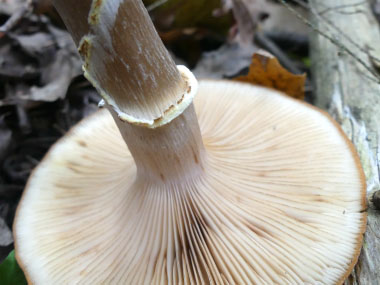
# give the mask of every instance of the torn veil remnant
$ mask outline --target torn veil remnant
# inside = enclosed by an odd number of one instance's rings
[[[352,146],[334,121],[324,112],[272,90],[237,82],[204,80],[200,82],[195,100],[165,123],[154,126],[139,123],[158,119],[171,106],[180,103],[184,92],[196,92],[195,79],[189,80],[191,88],[187,89],[184,74],[191,74],[177,69],[171,59],[163,59],[165,52],[151,52],[149,57],[138,53],[137,43],[145,42],[142,51],[164,49],[141,2],[136,0],[101,1],[97,24],[107,17],[115,19],[115,26],[103,22],[104,27],[86,29],[81,19],[73,19],[71,5],[75,5],[75,0],[55,0],[55,4],[78,45],[84,35],[91,35],[91,53],[87,70],[99,90],[104,91],[123,112],[132,116],[137,121],[123,120],[114,108],[104,109],[82,121],[52,148],[30,178],[18,210],[14,227],[17,258],[31,284],[184,284],[337,284],[346,278],[357,260],[366,223],[365,204],[365,182],[358,158]],[[164,79],[155,81],[152,94],[152,81],[146,78],[146,74],[166,75]],[[81,3],[87,12],[76,10],[75,14],[88,15],[91,6]],[[127,27],[122,40],[119,35],[123,25]],[[118,4],[117,10],[105,6]],[[105,78],[99,78],[103,71]]]

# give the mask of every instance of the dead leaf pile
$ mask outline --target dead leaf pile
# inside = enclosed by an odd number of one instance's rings
[[[51,145],[60,137],[74,124],[83,117],[96,110],[99,97],[95,91],[81,75],[81,61],[77,53],[76,48],[69,34],[65,31],[53,25],[48,17],[40,14],[24,12],[26,1],[20,0],[0,1],[0,37],[0,261],[12,248],[12,238],[10,232],[16,206],[31,170],[37,165]],[[18,21],[7,25],[12,16]],[[21,17],[14,17],[18,12]]]
[[[23,19],[16,29],[9,32],[0,38],[0,82],[5,87],[0,98],[0,106],[11,105],[21,101],[41,101],[52,102],[60,98],[64,98],[71,80],[75,77],[81,74],[81,64],[74,45],[70,36],[65,32],[51,25],[49,20],[43,16],[32,15]]]

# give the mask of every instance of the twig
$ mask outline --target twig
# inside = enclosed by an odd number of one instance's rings
[[[355,7],[363,5],[367,3],[367,1],[366,0],[364,1],[353,4],[348,4],[340,5],[332,7],[329,7],[324,10],[323,10],[318,14],[322,15],[331,11],[347,8]]]
[[[338,27],[331,21],[323,16],[326,12],[331,12],[329,11],[345,8],[354,7],[358,6],[363,5],[367,2],[363,1],[358,3],[341,5],[333,7],[329,7],[319,12],[315,10],[315,8],[311,5],[309,5],[299,0],[291,0],[294,2],[298,4],[304,8],[311,11],[313,15],[320,19],[323,19],[322,24],[326,24],[326,23],[334,29],[354,46],[367,55],[370,59],[370,60],[374,60],[380,63],[380,59],[377,58],[371,54],[369,52],[359,45],[349,36]],[[358,13],[357,10],[356,13]]]
[[[310,8],[309,7],[308,4],[301,0],[290,0],[293,2],[306,9]]]
[[[339,12],[339,14],[346,15],[353,15],[365,12],[362,10],[358,10],[360,9],[357,10],[348,12],[344,12],[344,11]]]
[[[264,32],[265,36],[275,43],[277,46],[283,50],[295,52],[301,56],[308,56],[309,43],[308,36],[292,32],[281,31],[273,30],[269,30]]]
[[[152,12],[151,11],[166,3],[169,0],[159,0],[157,1],[156,1],[150,5],[146,8],[148,12]]]
[[[322,12],[318,12],[313,6],[314,5],[309,5],[309,8],[310,10],[313,14],[315,16],[319,19],[321,19],[324,21],[319,21],[323,24],[326,24],[326,26],[330,26],[333,29],[338,32],[340,36],[342,36],[354,46],[364,53],[368,55],[367,56],[375,60],[380,61],[380,60],[373,56],[366,50],[354,41],[353,41],[351,37],[349,36],[331,21],[328,19],[322,16]],[[344,7],[349,7],[349,5],[342,5],[339,7],[346,6]],[[354,4],[351,5],[354,6]]]
[[[337,40],[332,37],[326,33],[317,28],[317,27],[304,17],[301,15],[290,6],[285,0],[281,0],[281,3],[291,12],[306,25],[308,26],[316,32],[328,40],[333,44],[339,48],[343,50],[353,58],[360,64],[376,78],[372,78],[372,80],[378,83],[380,83],[380,78],[379,76],[369,65],[356,55],[349,49]]]

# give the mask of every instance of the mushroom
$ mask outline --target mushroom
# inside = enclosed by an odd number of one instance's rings
[[[30,284],[39,284],[337,284],[343,282],[357,261],[366,224],[365,203],[365,181],[358,157],[352,145],[329,115],[307,104],[290,98],[276,91],[243,83],[229,81],[201,80],[199,85],[189,70],[184,67],[176,67],[158,37],[140,0],[93,1],[91,8],[90,1],[54,0],[55,4],[79,48],[84,60],[85,74],[103,96],[105,108],[82,121],[54,145],[30,177],[17,211],[14,227],[14,234],[17,258]]]

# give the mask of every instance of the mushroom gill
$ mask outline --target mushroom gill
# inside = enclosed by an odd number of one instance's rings
[[[179,179],[165,168],[178,169],[175,161],[181,164],[181,157],[156,165],[157,175],[150,176],[138,169],[110,113],[105,109],[84,120],[54,146],[30,178],[18,211],[14,228],[18,259],[30,283],[41,284],[276,284],[338,284],[349,274],[358,257],[366,221],[364,210],[365,181],[358,159],[353,147],[330,117],[315,108],[287,97],[275,91],[234,82],[203,80],[194,103],[205,148],[191,154],[193,165],[200,165],[197,171]],[[182,120],[180,116],[171,123]]]

